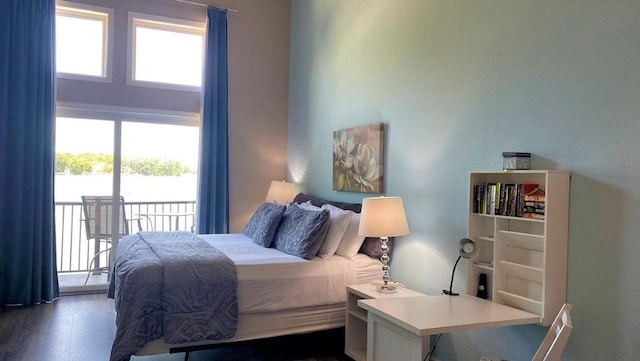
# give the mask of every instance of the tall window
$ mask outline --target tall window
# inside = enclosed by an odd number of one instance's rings
[[[68,275],[82,274],[81,281],[87,276],[90,260],[106,243],[87,240],[86,217],[80,207],[82,195],[124,197],[125,211],[130,233],[138,232],[138,224],[146,231],[192,231],[195,219],[199,133],[199,95],[202,73],[205,23],[134,13],[128,10],[143,0],[115,2],[115,10],[82,4],[94,0],[75,0],[71,2],[58,1],[56,11],[56,38],[57,76],[66,80],[58,82],[58,95],[56,131],[56,175],[55,186],[58,271],[61,289],[75,291],[75,285],[68,286]],[[87,284],[102,290],[107,284],[106,274],[92,274]],[[108,265],[109,258],[107,252],[99,258],[99,265]],[[183,14],[184,17],[199,19],[202,14]],[[117,246],[117,239],[112,239],[112,256]],[[113,28],[129,31],[114,33]]]
[[[56,70],[59,76],[75,78],[79,75],[110,79],[110,64],[109,60],[111,39],[110,33],[113,11],[109,9],[83,5],[74,4],[73,6],[56,6]],[[62,3],[68,5],[71,3]]]
[[[130,84],[135,84],[158,87],[168,87],[160,84],[170,84],[178,86],[190,87],[197,91],[201,84],[203,61],[204,37],[204,29],[201,25],[182,21],[178,23],[169,21],[165,18],[156,17],[130,12],[129,17],[131,36],[130,64],[129,68],[133,70],[129,78]],[[144,84],[144,82],[150,82],[156,84]]]

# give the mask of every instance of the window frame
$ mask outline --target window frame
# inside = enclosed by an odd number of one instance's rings
[[[202,86],[196,86],[150,81],[134,80],[135,66],[136,28],[141,25],[146,28],[180,33],[201,35],[202,39],[202,51],[203,57],[202,62],[204,68],[204,56],[206,37],[205,38],[206,24],[198,22],[182,19],[158,16],[135,12],[128,12],[128,30],[127,53],[127,71],[126,84],[130,86],[139,86],[151,88],[162,89],[196,92],[200,92]]]
[[[96,104],[92,104],[65,102],[58,101],[56,105],[56,117],[80,118],[104,120],[116,120],[156,124],[177,125],[185,126],[200,127],[201,122],[199,113],[154,109],[133,108],[127,107]]]
[[[103,50],[102,63],[102,76],[62,72],[56,71],[56,78],[103,82],[112,82],[113,62],[113,39],[114,17],[114,9],[109,8],[66,1],[56,1],[56,16],[60,15],[90,20],[98,20],[103,22],[103,27],[102,46]]]

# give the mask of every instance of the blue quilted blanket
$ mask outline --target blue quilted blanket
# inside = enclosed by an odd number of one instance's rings
[[[115,300],[117,330],[111,353],[110,361],[126,361],[147,342],[163,337],[166,343],[173,344],[230,338],[235,335],[237,324],[237,279],[235,265],[227,256],[203,240],[188,232],[142,232],[122,238],[118,246],[108,295]]]

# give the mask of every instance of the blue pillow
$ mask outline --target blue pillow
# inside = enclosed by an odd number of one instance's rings
[[[276,233],[274,241],[274,247],[280,251],[306,259],[311,259],[315,257],[321,246],[328,229],[328,221],[330,213],[328,210],[315,211],[302,209],[296,204],[290,204],[284,212],[284,216]]]
[[[284,205],[280,205],[273,203],[264,203],[256,211],[243,230],[243,234],[253,239],[254,243],[258,244],[264,247],[271,247],[274,237],[284,213],[286,207]]]

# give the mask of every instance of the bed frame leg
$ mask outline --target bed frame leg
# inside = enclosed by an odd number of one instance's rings
[[[191,354],[187,351],[186,353],[185,351],[184,361],[188,361],[189,359],[189,354]]]

